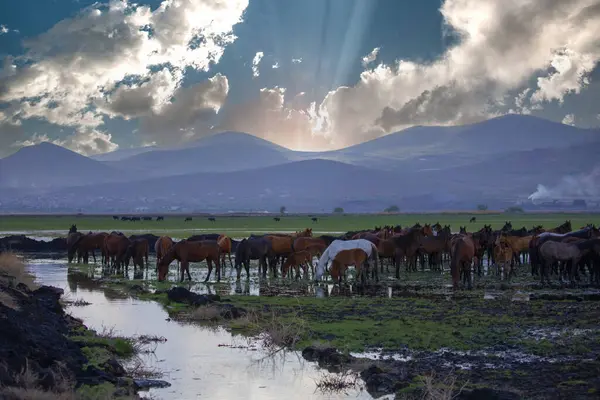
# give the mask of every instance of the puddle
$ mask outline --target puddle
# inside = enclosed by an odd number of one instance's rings
[[[163,379],[171,383],[171,387],[163,389],[150,389],[149,394],[161,399],[260,399],[343,399],[347,398],[368,399],[373,398],[365,391],[347,390],[345,394],[322,394],[316,391],[316,381],[327,373],[317,369],[315,364],[304,361],[298,352],[280,353],[273,357],[266,357],[266,353],[260,349],[239,349],[240,345],[248,345],[247,339],[235,338],[225,330],[203,328],[197,325],[168,321],[168,315],[159,304],[122,297],[108,291],[95,290],[76,280],[67,278],[67,266],[65,260],[36,259],[30,261],[30,269],[41,283],[62,288],[65,292],[65,300],[83,300],[92,304],[82,307],[68,307],[67,312],[83,320],[88,327],[98,330],[114,327],[118,333],[129,336],[147,334],[162,336],[168,341],[158,344],[154,354],[140,354],[146,366],[164,372]]]

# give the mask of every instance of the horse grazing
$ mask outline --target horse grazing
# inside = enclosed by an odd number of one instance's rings
[[[468,284],[468,288],[472,289],[472,284],[471,265],[475,258],[475,245],[471,237],[467,235],[458,235],[451,239],[451,262],[450,266],[452,278],[453,286],[454,289],[458,289],[461,273],[463,276],[463,282]]]
[[[267,261],[271,254],[271,242],[265,238],[250,238],[241,240],[238,244],[235,251],[235,267],[237,271],[237,280],[241,279],[241,267],[244,266],[247,274],[247,280],[250,276],[250,260],[259,260],[259,275],[262,267],[263,275],[266,278],[267,265]]]
[[[476,221],[476,217],[471,217],[469,221],[471,223],[475,223]]]
[[[158,272],[158,266],[160,261],[174,243],[170,237],[166,236],[161,236],[155,243],[154,247],[156,255],[156,269]]]
[[[208,220],[212,222],[216,222],[216,218],[214,217],[208,217]]]
[[[323,252],[318,262],[314,277],[314,280],[317,281],[321,279],[325,271],[326,266],[329,261],[334,259],[337,254],[342,250],[361,249],[367,254],[368,258],[373,258],[374,262],[373,277],[379,281],[378,266],[379,259],[377,247],[370,241],[363,239],[357,239],[355,240],[346,240],[348,241],[337,240],[333,241]]]
[[[356,272],[355,277],[357,283],[360,282],[365,283],[366,279],[365,272],[362,268],[363,264],[367,261],[368,257],[367,253],[363,250],[359,248],[355,248],[353,249],[341,250],[334,256],[330,269],[330,274],[334,282],[342,283],[342,278],[346,279],[346,271],[349,266],[354,265]]]
[[[571,261],[571,267],[569,270],[569,279],[573,283],[577,266],[579,262],[587,253],[591,251],[600,244],[600,239],[595,238],[581,241],[569,243],[553,241],[547,241],[539,246],[539,255],[541,259],[541,282],[543,285],[545,276],[550,283],[548,275],[548,267],[553,265],[556,262],[561,262],[565,264]],[[559,277],[562,281],[562,276]]]
[[[208,267],[208,273],[204,281],[208,283],[213,267],[213,261],[216,266],[217,281],[220,282],[220,255],[221,251],[217,242],[212,240],[200,241],[194,241],[182,240],[172,246],[162,258],[158,265],[158,280],[163,281],[166,279],[169,266],[174,259],[180,261],[180,282],[184,281],[184,273],[187,273],[188,280],[192,280],[189,270],[189,262],[200,262],[206,260]]]
[[[184,221],[184,222],[191,221],[192,221],[192,217],[186,217]]]
[[[218,244],[221,249],[222,253],[222,255],[221,264],[224,268],[226,264],[225,256],[228,255],[229,261],[232,268],[233,268],[233,262],[231,261],[232,243],[231,238],[226,235],[222,234],[218,236],[217,241]]]
[[[293,244],[295,239],[299,237],[312,237],[312,228],[308,228],[304,230],[290,235],[286,235],[280,236],[271,234],[263,236],[271,242],[271,249],[275,258],[275,260],[272,266],[274,275],[276,278],[277,274],[276,268],[277,263],[277,259],[281,257],[285,257],[290,254],[294,252]]]
[[[295,268],[296,272],[296,279],[299,279],[300,277],[299,267],[302,266],[305,276],[307,275],[308,269],[308,265],[312,263],[312,255],[309,251],[305,250],[300,250],[302,251],[297,251],[289,255],[286,260],[282,267],[282,277],[285,278],[290,268]]]
[[[144,269],[144,258],[146,268],[148,268],[148,263],[149,245],[147,239],[132,239],[125,253],[125,264],[128,265],[131,258],[133,261],[134,270],[138,266],[142,269]]]
[[[77,263],[81,262],[83,257],[87,258],[87,254],[77,250],[78,249],[74,246],[76,242],[77,243],[80,238],[84,236],[82,233],[75,230],[73,233],[71,230],[66,239],[67,249],[68,263],[70,264],[73,260],[76,252],[77,254]]]

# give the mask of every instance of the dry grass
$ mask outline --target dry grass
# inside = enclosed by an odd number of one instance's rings
[[[48,391],[42,390],[39,386],[40,377],[35,372],[29,368],[29,361],[26,359],[26,364],[19,374],[15,374],[14,378],[18,386],[14,387],[10,387],[0,386],[0,398],[7,400],[78,400],[74,392],[74,382],[66,375],[64,365],[57,363],[49,372],[54,375],[53,379],[57,384],[53,391]],[[6,365],[2,364],[2,368],[7,369]]]
[[[272,351],[284,348],[292,348],[300,341],[307,330],[307,323],[297,314],[292,317],[281,318],[272,311],[271,314],[261,323],[262,327],[262,335],[264,347]]]
[[[421,377],[424,388],[422,400],[451,400],[459,396],[467,383],[464,383],[462,386],[458,387],[457,382],[457,377],[452,373],[447,374],[444,378],[437,378],[435,372],[432,371],[429,375]]]
[[[0,294],[0,304],[2,304],[5,306],[14,310],[18,310],[19,308],[13,297],[9,294],[7,292],[1,291]]]
[[[16,254],[9,252],[0,253],[0,277],[4,277],[15,286],[19,283],[23,283],[31,289],[35,289],[39,287],[35,282],[35,277],[26,270],[26,265]]]
[[[324,374],[316,383],[316,389],[325,394],[340,393],[344,392],[347,395],[346,391],[350,389],[358,389],[361,387],[359,374],[351,370],[347,370],[338,374]]]
[[[220,310],[217,306],[213,305],[207,305],[198,307],[188,315],[190,319],[196,321],[217,321],[221,319],[221,314]]]

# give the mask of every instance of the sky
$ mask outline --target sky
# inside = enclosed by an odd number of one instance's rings
[[[158,0],[134,2],[112,0],[106,3],[83,0],[19,0],[0,4],[0,158],[24,146],[48,140],[86,155],[146,145],[173,146],[224,131],[247,132],[292,149],[318,151],[345,147],[417,125],[462,125],[510,113],[528,114],[580,127],[600,127],[600,0],[285,0]]]

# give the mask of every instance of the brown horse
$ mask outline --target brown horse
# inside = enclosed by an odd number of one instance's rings
[[[204,281],[207,282],[210,278],[214,262],[216,266],[217,281],[220,281],[220,259],[221,249],[216,240],[192,241],[182,240],[172,246],[162,258],[158,266],[158,280],[163,282],[166,278],[168,273],[168,268],[172,261],[176,259],[180,262],[180,282],[184,281],[184,273],[187,273],[188,280],[192,281],[189,269],[189,262],[200,262],[206,260],[208,267],[208,274]]]
[[[544,282],[544,278],[547,277],[548,266],[550,266],[556,262],[562,262],[564,263],[571,262],[571,267],[569,271],[569,279],[573,282],[577,266],[580,260],[590,251],[600,244],[600,239],[594,238],[595,239],[582,240],[572,243],[557,242],[549,240],[543,243],[539,248],[539,254],[542,260],[541,277],[542,285]]]
[[[173,246],[174,242],[173,241],[170,237],[166,236],[162,236],[155,242],[156,264],[156,269],[158,272],[158,267],[159,263],[162,258],[167,252],[171,246]]]
[[[454,289],[458,289],[458,286],[461,274],[463,275],[463,282],[468,284],[468,288],[472,289],[471,274],[471,265],[475,258],[475,245],[471,237],[467,235],[457,235],[451,239],[451,262],[450,266],[451,270],[453,286]]]
[[[276,278],[277,274],[276,269],[277,260],[281,257],[285,257],[290,254],[294,252],[294,240],[299,237],[312,237],[312,228],[308,228],[303,231],[297,232],[293,234],[284,236],[274,235],[264,235],[265,238],[270,241],[271,245],[271,250],[273,257],[275,260],[273,264],[273,273]]]
[[[76,239],[72,245],[69,250],[69,256],[72,260],[74,252],[76,252],[83,255],[83,259],[84,263],[88,263],[88,254],[90,251],[93,257],[94,263],[96,263],[95,250],[100,250],[101,254],[101,259],[102,263],[105,263],[105,256],[103,251],[104,245],[104,241],[108,234],[103,232],[99,233],[90,233],[80,236]]]
[[[125,266],[127,250],[131,242],[127,237],[121,234],[113,233],[106,236],[103,243],[103,248],[105,255],[106,259],[106,263],[110,266],[112,261],[112,266],[118,269]]]
[[[149,247],[147,239],[137,239],[133,240],[130,240],[130,244],[126,250],[125,259],[125,264],[128,265],[131,258],[133,261],[134,270],[138,266],[142,269],[144,269],[144,258],[145,262],[146,268],[148,268],[148,261]]]
[[[396,278],[400,279],[400,263],[404,256],[407,260],[407,270],[410,270],[411,263],[416,263],[415,259],[417,251],[420,245],[422,238],[425,237],[425,231],[424,227],[416,228],[414,227],[409,229],[407,233],[403,234],[395,235],[391,237],[395,248],[395,256],[394,256],[396,267]]]
[[[226,264],[225,255],[228,255],[228,258],[231,266],[233,269],[233,264],[231,258],[232,247],[232,243],[231,238],[224,234],[222,234],[218,236],[217,242],[222,252],[222,257],[221,264],[224,268]]]
[[[355,266],[356,274],[355,274],[357,283],[360,281],[364,283],[366,279],[365,273],[363,272],[362,267],[368,257],[365,251],[356,247],[355,249],[342,250],[335,255],[329,270],[330,275],[334,282],[342,283],[342,276],[345,280],[347,267],[353,265]]]
[[[512,267],[514,262],[514,252],[510,244],[507,240],[508,237],[505,235],[499,235],[496,240],[494,247],[494,259],[497,265],[501,271],[501,280],[505,275],[509,282],[512,275],[513,269]]]
[[[312,265],[312,260],[313,256],[310,252],[305,250],[301,250],[290,254],[283,265],[282,270],[282,277],[285,278],[290,268],[295,268],[296,272],[296,279],[300,278],[299,266],[302,266],[305,276],[307,275],[308,269],[308,264]]]
[[[75,231],[69,233],[66,240],[67,247],[68,263],[72,262],[77,253],[77,263],[81,263],[83,257],[87,258],[87,254],[88,253],[84,254],[76,249],[75,244],[80,238],[85,235],[80,232]]]
[[[516,236],[512,236],[502,231],[498,237],[506,244],[510,247],[513,253],[513,257],[517,264],[521,264],[521,254],[528,251],[529,247],[529,244],[534,236],[522,236],[524,237]]]
[[[443,271],[442,253],[450,251],[450,239],[451,235],[449,231],[440,230],[436,236],[427,236],[422,238],[418,250],[418,252],[421,257],[421,269],[424,270],[424,255],[428,256],[430,270],[432,271],[436,270]]]

